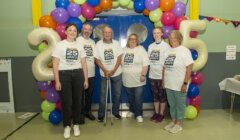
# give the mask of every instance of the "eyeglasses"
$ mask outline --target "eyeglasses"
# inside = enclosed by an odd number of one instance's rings
[[[129,40],[138,40],[135,38],[129,38]]]

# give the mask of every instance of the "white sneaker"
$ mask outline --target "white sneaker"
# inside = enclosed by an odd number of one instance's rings
[[[174,133],[174,134],[179,132],[183,130],[183,129],[179,124],[178,126],[177,124],[173,126],[169,131],[169,132]]]
[[[174,127],[175,124],[172,122],[171,122],[163,128],[166,129],[164,130],[170,131],[170,129]]]
[[[64,138],[66,139],[70,138],[70,133],[71,129],[70,126],[66,126],[64,129]]]
[[[133,116],[133,113],[129,111],[128,113],[127,111],[126,117],[129,118]]]
[[[137,122],[138,122],[142,123],[143,121],[143,117],[141,116],[137,116],[136,120],[137,118]]]
[[[80,132],[79,125],[74,125],[73,128],[74,132],[74,136],[76,136],[76,137],[80,135]]]

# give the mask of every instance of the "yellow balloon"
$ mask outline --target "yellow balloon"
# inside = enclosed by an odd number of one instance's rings
[[[133,1],[129,1],[131,2],[127,5],[127,9],[132,10],[134,6],[134,5]]]
[[[112,4],[112,8],[118,8],[119,6],[119,2],[117,1],[113,1]]]
[[[162,10],[159,8],[156,9],[152,11],[150,11],[149,16],[149,17],[152,22],[156,22],[160,21],[162,14]]]
[[[81,4],[80,5],[86,2],[86,0],[75,0],[73,1],[77,4]]]
[[[159,22],[154,22],[154,27],[162,27],[163,26],[161,21],[157,21]]]
[[[131,0],[119,0],[119,4],[124,7],[128,6],[128,4],[129,4]]]

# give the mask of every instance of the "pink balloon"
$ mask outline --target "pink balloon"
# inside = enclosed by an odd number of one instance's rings
[[[163,24],[163,25],[168,26],[172,25],[174,22],[176,18],[174,14],[171,12],[164,12],[161,18],[161,20]]]
[[[57,110],[61,111],[62,110],[61,101],[59,99],[59,101],[55,103],[56,107]]]
[[[183,16],[179,16],[181,17],[177,17],[174,23],[174,28],[177,30],[179,30],[180,26],[180,24],[183,20],[187,20],[187,18]]]
[[[200,106],[201,100],[200,96],[199,95],[192,98],[190,98],[190,103],[188,104],[195,106]]]
[[[198,32],[196,31],[191,31],[190,34],[191,39],[192,38],[196,38],[198,34]]]
[[[194,72],[191,76],[191,82],[196,85],[198,85],[202,84],[203,80],[204,82],[204,77],[202,73],[198,72]]]
[[[66,25],[64,24],[58,24],[55,30],[59,35],[63,41],[63,39],[67,39],[65,38],[67,37],[65,33],[65,29]],[[54,86],[55,88],[55,85]]]
[[[88,20],[89,20],[93,19],[96,13],[95,14],[95,10],[94,7],[91,6],[86,3],[82,5],[81,8],[82,8],[81,11],[82,16],[86,18]]]

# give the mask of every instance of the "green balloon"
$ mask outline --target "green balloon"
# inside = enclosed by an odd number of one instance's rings
[[[161,22],[162,21],[157,21],[159,22],[154,22],[154,26],[157,27],[162,27],[163,26]]]
[[[162,14],[162,10],[159,8],[156,9],[152,11],[150,11],[149,16],[149,17],[152,22],[156,22],[160,21]]]
[[[41,43],[38,47],[38,49],[39,53],[43,52],[47,47],[45,43]]]
[[[55,109],[55,103],[51,103],[46,100],[44,100],[41,105],[41,110],[42,108],[43,112],[49,113]]]
[[[86,18],[81,15],[80,14],[79,18],[83,24],[84,23],[86,22]]]
[[[73,1],[77,4],[81,4],[80,5],[86,2],[86,0],[75,0]]]
[[[127,9],[132,10],[134,8],[134,4],[133,1],[129,1],[131,2],[127,5]]]
[[[117,1],[113,1],[112,4],[112,8],[118,8],[119,6],[119,2]]]
[[[124,7],[128,5],[129,4],[131,0],[119,0],[119,4]]]
[[[193,106],[190,105],[186,107],[185,114],[185,118],[190,119],[194,119],[197,115],[197,109]]]
[[[44,120],[49,121],[49,114],[51,113],[42,112],[41,115]]]

